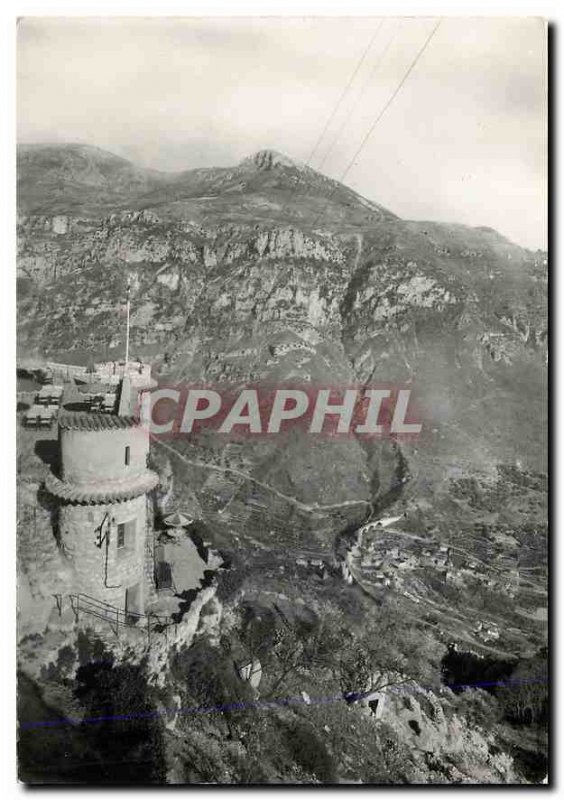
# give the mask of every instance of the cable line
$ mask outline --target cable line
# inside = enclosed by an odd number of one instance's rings
[[[382,27],[384,20],[381,20],[374,34],[370,40],[348,81],[339,98],[332,110],[321,133],[309,155],[305,165],[309,165],[331,124],[349,90],[355,79]],[[300,179],[297,184],[289,198],[284,205],[281,211],[283,213],[291,202],[300,184]]]
[[[380,121],[401,90],[432,39],[436,33],[441,22],[440,18],[426,39],[423,45],[419,50],[395,90],[384,105],[374,122],[364,137],[359,147],[346,168],[339,178],[326,203],[321,212],[313,223],[315,227],[324,216],[333,195],[348,173]]]
[[[384,21],[381,20],[374,34],[370,40],[348,82],[332,111],[320,135],[307,160],[306,164],[309,164],[328,129],[359,71],[367,56],[382,27]]]
[[[380,67],[397,33],[393,32],[370,75],[370,79],[365,84],[360,95],[358,97],[349,114],[344,120],[341,126],[334,137],[329,147],[317,168],[319,170],[321,170],[333,148],[340,137],[344,129],[350,121],[351,117],[365,93],[366,90],[370,82]]]

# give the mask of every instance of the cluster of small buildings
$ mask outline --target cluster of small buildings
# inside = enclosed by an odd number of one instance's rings
[[[407,535],[405,539],[394,535],[393,525],[402,517],[390,517],[371,522],[358,530],[356,543],[350,549],[341,565],[344,579],[351,584],[354,580],[350,567],[362,570],[362,574],[373,586],[402,588],[406,575],[415,570],[432,569],[447,583],[457,586],[463,586],[470,581],[478,582],[492,592],[502,592],[511,599],[516,595],[520,578],[518,565],[511,560],[491,560],[490,567],[484,562],[458,548],[450,546],[433,537],[425,540]]]
[[[515,597],[519,582],[519,571],[517,567],[488,570],[487,565],[443,543],[435,543],[421,544],[412,540],[408,547],[403,548],[396,543],[391,544],[387,538],[377,538],[362,547],[355,555],[356,566],[360,568],[365,576],[376,586],[401,586],[407,573],[424,568],[433,569],[445,582],[455,586],[463,586],[470,581],[478,582],[485,588],[493,592],[502,592],[509,597]]]
[[[520,576],[517,564],[509,565],[503,563],[503,568],[496,567],[492,564],[492,569],[488,570],[487,565],[480,561],[457,552],[452,553],[445,579],[450,583],[457,586],[463,586],[470,580],[480,583],[485,588],[493,592],[502,592],[507,596],[511,598],[515,597],[519,584]]]
[[[357,563],[373,585],[381,586],[399,585],[403,583],[403,577],[406,573],[423,567],[432,568],[438,570],[446,577],[450,549],[447,545],[441,544],[436,548],[431,545],[420,547],[412,545],[409,549],[405,549],[396,544],[389,546],[385,540],[374,539],[363,547]]]

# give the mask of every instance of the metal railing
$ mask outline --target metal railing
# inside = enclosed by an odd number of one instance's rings
[[[170,618],[154,613],[144,614],[117,607],[84,593],[69,594],[71,607],[78,623],[80,614],[84,613],[107,622],[116,636],[119,636],[120,628],[134,629],[145,632],[150,643],[152,634],[164,634],[168,642],[168,628],[172,625],[176,625]]]

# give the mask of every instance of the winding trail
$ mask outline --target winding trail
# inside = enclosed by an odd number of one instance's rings
[[[302,502],[291,496],[284,494],[272,486],[263,482],[244,472],[235,468],[220,466],[190,459],[185,456],[173,447],[160,440],[153,438],[153,442],[159,446],[172,453],[186,464],[203,468],[218,472],[230,473],[251,481],[256,485],[274,494],[302,511],[309,513],[314,513],[339,509],[339,508],[363,505],[361,506],[371,507],[371,503],[366,500],[349,500],[333,504],[307,504]]]

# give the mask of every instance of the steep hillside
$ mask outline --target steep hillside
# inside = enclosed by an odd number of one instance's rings
[[[311,381],[339,386],[357,382],[412,381],[424,418],[424,434],[417,446],[406,446],[413,477],[435,484],[452,467],[490,471],[500,460],[542,470],[545,459],[546,266],[544,256],[518,248],[491,229],[405,221],[305,166],[270,151],[259,152],[232,169],[202,169],[171,176],[150,173],[94,148],[60,146],[24,148],[20,156],[19,292],[20,352],[51,355],[71,350],[81,358],[117,353],[123,346],[123,304],[126,275],[133,275],[133,339],[135,352],[154,361],[164,380],[253,381]],[[289,474],[267,448],[269,469],[278,484],[307,501],[327,502],[327,498],[370,500],[395,485],[394,454],[387,443],[366,447],[353,440],[344,443],[336,465],[314,454],[325,445],[299,441]],[[332,469],[330,479],[304,482],[304,469]]]
[[[140,704],[179,711],[151,730],[164,746],[152,746],[147,771],[167,769],[169,782],[515,783],[541,780],[546,772],[546,686],[538,685],[461,692],[455,684],[481,685],[490,668],[539,677],[535,660],[546,644],[547,255],[524,250],[489,228],[404,220],[338,183],[274,151],[261,151],[233,167],[165,174],[146,171],[103,151],[78,145],[23,147],[19,155],[18,284],[18,357],[20,366],[39,367],[46,359],[79,363],[124,356],[126,283],[131,281],[131,356],[150,361],[160,384],[276,385],[307,384],[338,388],[395,382],[411,385],[424,430],[417,441],[316,437],[299,433],[231,439],[209,433],[155,442],[150,457],[166,478],[172,503],[197,517],[202,537],[221,552],[226,568],[219,583],[220,619],[204,627],[196,646],[169,652],[162,675],[138,675]],[[402,559],[393,582],[375,589],[373,555],[360,550],[358,525],[388,508],[401,528],[375,531],[386,557]],[[251,691],[233,672],[233,657],[243,648],[262,662],[261,698],[337,698],[260,712]],[[361,706],[349,706],[342,695],[390,672],[410,679],[409,693],[391,691],[381,720]],[[129,662],[114,669],[108,683],[92,682],[92,708],[129,701]],[[107,780],[115,779],[105,734],[92,733],[72,746],[107,764]],[[426,556],[408,570],[409,544],[449,551],[449,568],[439,569]],[[185,717],[179,709],[221,706],[236,699],[253,706],[243,712]],[[461,643],[458,668],[447,682],[442,658],[451,642]],[[27,741],[30,765],[45,759],[42,745]],[[41,447],[19,460],[39,466]],[[49,669],[60,691],[59,661]]]

